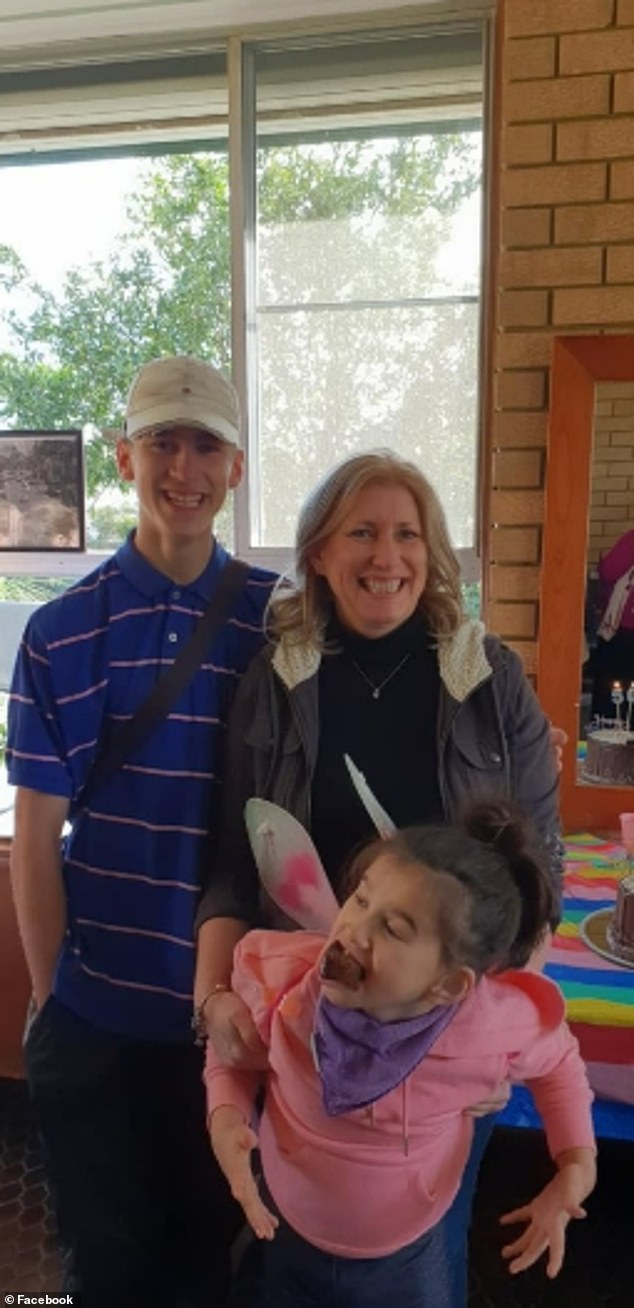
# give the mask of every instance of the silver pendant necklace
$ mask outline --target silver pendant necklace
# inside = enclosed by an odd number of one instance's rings
[[[391,672],[378,685],[374,683],[357,661],[351,658],[351,661],[354,667],[372,691],[372,699],[378,700],[383,690],[403,667],[410,657],[411,651],[405,654],[405,655]]]

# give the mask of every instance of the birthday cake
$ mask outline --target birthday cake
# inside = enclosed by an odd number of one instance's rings
[[[609,946],[617,956],[634,963],[634,872],[622,878],[618,886],[616,904],[614,914],[607,928],[607,938]]]
[[[634,785],[634,732],[618,726],[613,727],[607,726],[588,730],[586,755],[583,770],[583,779],[588,781],[613,785]]]

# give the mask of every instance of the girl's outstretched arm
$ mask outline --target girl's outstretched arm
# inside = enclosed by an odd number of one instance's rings
[[[262,1202],[251,1166],[251,1153],[258,1143],[256,1134],[248,1125],[241,1111],[230,1105],[221,1105],[210,1113],[209,1129],[212,1146],[218,1163],[226,1178],[233,1196],[242,1206],[246,1219],[257,1237],[261,1239],[273,1239],[279,1220]]]
[[[584,1218],[587,1211],[581,1206],[596,1184],[596,1158],[594,1150],[588,1147],[566,1149],[556,1157],[557,1174],[529,1204],[502,1216],[500,1220],[503,1225],[527,1222],[527,1227],[519,1238],[502,1249],[502,1256],[510,1260],[509,1271],[514,1274],[523,1271],[534,1263],[544,1252],[548,1250],[547,1275],[553,1279],[561,1270],[565,1249],[565,1232],[569,1221],[574,1218]]]

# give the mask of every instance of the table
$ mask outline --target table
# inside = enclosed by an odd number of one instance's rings
[[[546,974],[558,983],[565,997],[568,1021],[578,1040],[596,1097],[594,1111],[596,1134],[634,1140],[634,969],[619,966],[597,954],[586,945],[580,934],[580,924],[589,912],[614,905],[618,880],[623,871],[625,854],[621,845],[584,833],[567,837],[564,885],[563,918],[554,938],[545,969]],[[499,1120],[502,1125],[542,1126],[528,1092],[518,1086]]]

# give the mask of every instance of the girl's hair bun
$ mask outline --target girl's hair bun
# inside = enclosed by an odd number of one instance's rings
[[[515,860],[528,852],[527,847],[529,843],[526,820],[518,808],[507,802],[482,803],[475,806],[467,813],[464,823],[466,831],[483,844],[491,846],[509,860]]]

